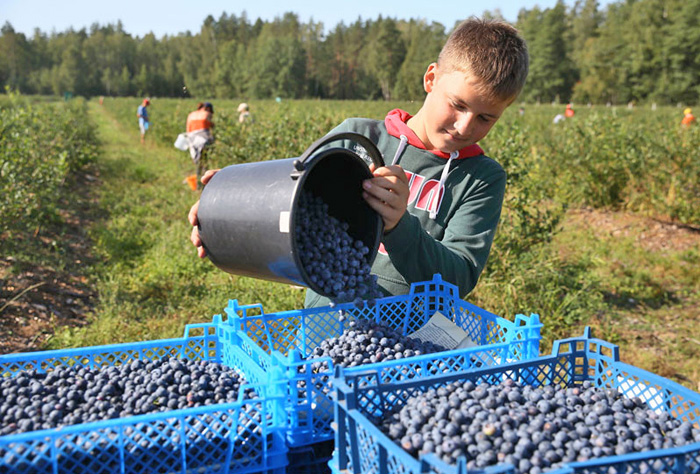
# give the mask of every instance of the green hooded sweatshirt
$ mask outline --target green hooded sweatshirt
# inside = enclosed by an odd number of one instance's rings
[[[440,273],[444,280],[458,286],[460,297],[464,298],[475,286],[487,260],[500,216],[505,190],[506,174],[500,164],[485,155],[479,145],[472,145],[452,154],[428,151],[406,123],[411,116],[405,111],[396,108],[388,114],[384,121],[356,118],[347,119],[330,133],[356,132],[369,138],[382,154],[387,165],[398,164],[404,169],[409,180],[410,193],[407,210],[395,228],[384,234],[371,273],[377,275],[377,284],[386,296],[408,294],[411,283],[431,280],[435,273]],[[330,300],[308,289],[304,306],[313,307],[328,305]],[[351,141],[343,140],[330,145],[347,147],[371,164],[370,158],[361,146]]]

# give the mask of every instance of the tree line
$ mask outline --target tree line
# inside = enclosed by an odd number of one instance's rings
[[[297,14],[289,12],[271,21],[249,20],[245,12],[240,15],[223,13],[218,19],[208,16],[197,33],[186,32],[158,39],[151,33],[138,38],[123,30],[122,22],[48,34],[37,29],[31,37],[15,31],[9,22],[0,29],[0,82],[3,87],[29,94],[133,96],[240,98],[296,98],[417,100],[423,98],[422,77],[428,64],[434,61],[453,26],[417,19],[404,20],[382,17],[340,23],[326,31],[322,22],[301,22]],[[515,24],[528,43],[531,59],[530,75],[520,100],[528,102],[583,102],[602,103],[657,102],[661,104],[697,103],[700,90],[700,0],[620,0],[601,9],[597,0],[578,0],[570,7],[561,0],[551,8],[521,9]],[[503,18],[498,10],[483,12],[486,18]]]

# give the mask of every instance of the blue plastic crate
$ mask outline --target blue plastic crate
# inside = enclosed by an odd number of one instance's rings
[[[287,462],[287,448],[284,441],[281,399],[266,393],[267,385],[249,385],[259,397],[245,400],[241,389],[238,402],[211,405],[81,424],[4,436],[0,436],[0,473],[25,474],[85,474],[226,473],[284,473]],[[61,366],[97,368],[122,364],[137,360],[155,360],[171,357],[218,362],[236,369],[239,349],[226,343],[226,333],[231,331],[216,318],[212,323],[187,325],[182,338],[29,353],[19,353],[0,356],[0,377],[12,377],[22,370],[36,370],[42,372]],[[248,382],[262,382],[266,376],[262,370],[255,371],[248,367],[246,373]]]
[[[409,294],[378,299],[375,304],[358,309],[351,303],[266,314],[261,305],[240,305],[233,299],[225,310],[228,319],[224,322],[235,329],[231,343],[240,347],[248,357],[248,364],[264,370],[271,378],[285,384],[286,408],[288,419],[287,443],[291,446],[301,446],[334,438],[334,432],[331,426],[334,408],[331,398],[330,380],[334,371],[333,362],[328,358],[309,358],[314,348],[327,339],[341,335],[348,327],[350,321],[361,318],[382,322],[408,335],[420,328],[438,311],[460,326],[479,347],[439,353],[418,360],[422,364],[427,358],[435,362],[430,370],[458,370],[484,364],[499,363],[508,360],[523,360],[538,357],[542,326],[537,315],[526,316],[518,315],[512,322],[459,299],[457,287],[442,280],[438,273],[431,281],[413,284]],[[312,364],[326,361],[330,368],[326,371],[312,373]],[[394,378],[400,378],[402,373],[395,373]],[[339,321],[341,314],[345,317],[343,322]]]
[[[650,409],[668,413],[679,419],[696,425],[700,423],[700,394],[667,379],[621,362],[617,345],[590,337],[590,331],[587,327],[582,337],[561,340],[554,343],[552,354],[527,361],[516,362],[474,370],[437,375],[429,378],[389,382],[379,382],[376,374],[355,372],[350,374],[340,367],[334,380],[336,402],[336,449],[330,464],[333,472],[348,474],[374,473],[397,474],[440,473],[444,474],[467,473],[464,457],[458,466],[445,464],[434,455],[428,455],[417,460],[383,433],[371,421],[395,407],[401,407],[407,398],[413,394],[448,384],[457,380],[496,384],[507,378],[532,385],[549,385],[574,386],[590,380],[595,386],[617,390],[625,397],[639,397]],[[547,474],[632,474],[637,473],[700,474],[700,442],[682,447],[634,453],[568,464],[563,468],[547,471]],[[513,465],[502,464],[482,470],[470,470],[469,473],[515,473]]]

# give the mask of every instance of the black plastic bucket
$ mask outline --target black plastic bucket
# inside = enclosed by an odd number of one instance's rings
[[[383,219],[362,199],[362,181],[372,177],[369,167],[361,157],[347,148],[330,148],[316,151],[333,141],[347,139],[355,141],[365,149],[377,167],[384,166],[383,158],[373,142],[359,134],[350,132],[325,136],[313,143],[301,157],[232,165],[217,172],[205,187],[201,195],[198,214],[200,236],[209,259],[219,268],[230,273],[268,280],[306,286],[320,294],[330,296],[310,280],[302,265],[296,242],[295,227],[300,195],[304,190],[322,198],[329,207],[329,215],[349,224],[348,234],[356,240],[360,240],[370,249],[369,264],[374,260],[383,231]]]

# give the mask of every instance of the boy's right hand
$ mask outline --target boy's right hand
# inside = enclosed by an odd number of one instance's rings
[[[203,259],[206,255],[206,252],[203,246],[198,230],[198,213],[199,199],[191,208],[188,215],[188,219],[191,225],[193,226],[190,239],[193,244],[197,249],[198,256]],[[207,170],[204,174],[201,179],[202,184],[206,185],[210,180],[220,169],[215,169],[211,170]]]
[[[363,198],[383,219],[385,232],[392,231],[406,211],[410,192],[406,173],[400,165],[392,165],[377,168],[374,164],[370,164],[370,169],[374,177],[363,181]]]

